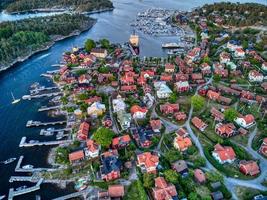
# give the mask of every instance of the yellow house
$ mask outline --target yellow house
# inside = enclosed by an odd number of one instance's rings
[[[106,110],[105,104],[102,104],[98,102],[93,103],[90,107],[87,108],[87,112],[89,116],[93,117],[97,117],[103,115]]]
[[[91,50],[91,54],[97,57],[98,58],[106,58],[108,54],[107,50],[106,49],[98,48],[94,48]]]

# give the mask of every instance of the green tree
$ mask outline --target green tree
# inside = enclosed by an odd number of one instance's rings
[[[145,188],[149,189],[153,187],[154,185],[154,181],[155,175],[153,174],[152,174],[147,173],[143,174],[143,184]]]
[[[198,200],[199,198],[198,199],[198,194],[195,192],[191,192],[188,197],[189,200]]]
[[[94,48],[96,47],[95,41],[91,39],[87,39],[87,41],[85,43],[85,49],[88,53],[89,52]]]
[[[217,181],[222,182],[223,180],[223,176],[217,172],[213,171],[210,171],[206,172],[206,175],[207,179],[211,182],[219,182]]]
[[[113,136],[115,135],[113,131],[110,129],[102,127],[98,128],[96,132],[93,134],[93,138],[96,142],[98,144],[104,147],[109,147],[110,143],[111,144]]]
[[[98,42],[100,42],[102,48],[109,49],[110,47],[110,43],[108,39],[102,39]]]
[[[217,74],[216,73],[213,77],[214,82],[217,83],[221,80],[221,76]]]
[[[168,162],[172,163],[178,160],[183,159],[183,157],[180,152],[174,149],[172,149],[170,150],[165,153],[165,157],[167,161],[170,161]]]
[[[179,180],[179,175],[174,170],[170,169],[165,171],[164,172],[164,177],[166,178],[167,182],[173,183],[174,184],[178,184]]]
[[[206,163],[206,161],[204,157],[197,157],[194,161],[194,166],[198,168],[200,167],[204,167]]]
[[[178,98],[177,94],[176,93],[172,93],[169,98],[169,102],[172,103],[176,103],[176,102]]]
[[[210,58],[207,56],[206,55],[203,59],[203,63],[207,63],[210,64]]]
[[[201,109],[201,107],[202,109],[205,103],[205,100],[202,96],[198,95],[193,95],[195,96],[191,97],[191,102],[195,110],[197,110],[197,111]]]
[[[233,122],[236,117],[238,116],[238,112],[236,110],[232,108],[227,108],[229,109],[225,110],[224,115],[225,119],[230,122]]]

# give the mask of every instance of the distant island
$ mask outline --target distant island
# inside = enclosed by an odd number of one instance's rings
[[[95,20],[85,15],[77,14],[72,15],[68,14],[62,14],[60,15],[34,18],[17,21],[7,22],[0,23],[0,41],[1,39],[0,48],[0,71],[8,68],[18,62],[26,60],[30,56],[39,51],[48,49],[50,47],[54,44],[54,42],[80,33],[91,28],[94,24]]]
[[[205,13],[205,16],[210,20],[215,18],[219,22],[223,22],[224,25],[235,26],[237,27],[257,25],[267,25],[267,6],[261,4],[253,3],[243,3],[245,4],[226,2],[220,2],[222,3],[207,4],[200,8],[201,13]]]
[[[113,5],[111,1],[107,0],[96,0],[98,1],[92,0],[52,0],[54,1],[48,0],[2,0],[0,4],[0,10],[4,10],[10,13],[17,13],[30,11],[46,9],[46,10],[51,9],[51,10],[58,9],[70,10],[78,12],[89,12],[94,10],[98,10],[107,9],[113,8]]]

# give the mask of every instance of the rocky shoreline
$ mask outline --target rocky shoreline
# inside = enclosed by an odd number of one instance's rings
[[[14,60],[12,63],[8,64],[4,67],[5,66],[0,66],[0,73],[12,67],[17,64],[21,63],[27,60],[33,56],[37,54],[50,49],[56,42],[64,40],[70,38],[74,36],[77,36],[84,32],[89,30],[94,26],[97,21],[95,18],[92,23],[87,27],[82,30],[74,30],[73,32],[66,36],[57,36],[50,42],[44,47],[36,50],[29,54],[23,57],[20,57]]]

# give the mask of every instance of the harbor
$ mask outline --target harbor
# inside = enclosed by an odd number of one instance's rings
[[[15,171],[16,172],[24,172],[31,173],[45,171],[52,172],[58,170],[57,168],[33,168],[33,166],[29,165],[21,166],[24,156],[20,156],[20,157],[16,166]],[[11,176],[10,181],[12,182],[18,179],[15,178],[17,177],[13,177],[13,179]],[[29,166],[31,167],[28,167]]]
[[[9,191],[8,200],[13,200],[14,197],[18,196],[32,192],[36,191],[40,189],[40,185],[42,184],[43,180],[44,179],[40,179],[36,184],[35,186],[29,187],[28,188],[17,191],[14,190],[14,188],[10,188]]]
[[[27,147],[42,146],[60,145],[64,144],[68,144],[72,142],[72,140],[70,139],[64,140],[48,141],[44,142],[40,142],[36,140],[37,141],[33,140],[29,141],[28,143],[26,142],[27,138],[26,137],[22,137],[21,141],[19,145],[19,147]]]
[[[56,125],[61,125],[66,123],[67,121],[64,120],[62,121],[46,122],[43,122],[30,120],[28,122],[27,120],[26,127],[37,127],[41,126]]]

